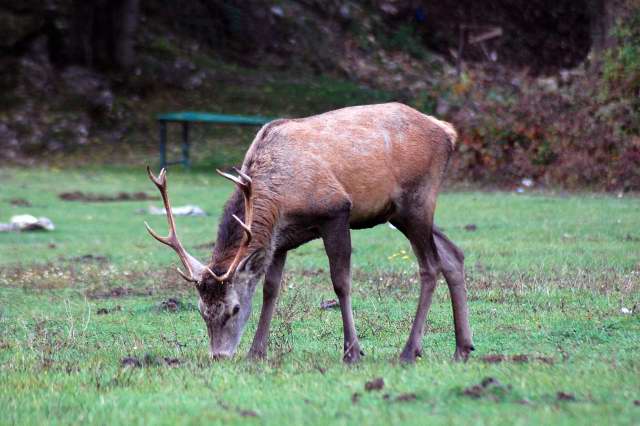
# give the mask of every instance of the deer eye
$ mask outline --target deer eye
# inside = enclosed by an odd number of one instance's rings
[[[238,304],[234,305],[234,306],[232,310],[232,315],[236,315],[239,311],[240,310],[240,306],[241,305]]]

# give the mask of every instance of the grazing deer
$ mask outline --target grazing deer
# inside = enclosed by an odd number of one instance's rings
[[[350,229],[369,228],[389,221],[408,238],[418,261],[421,285],[419,302],[408,340],[400,356],[403,362],[413,362],[421,353],[421,342],[438,272],[443,272],[451,294],[456,341],[455,360],[466,360],[474,348],[469,325],[462,252],[433,224],[436,197],[456,139],[456,132],[451,125],[398,103],[345,108],[306,118],[276,120],[264,126],[257,134],[236,176],[217,171],[238,186],[225,206],[211,260],[208,265],[203,265],[186,251],[178,238],[168,196],[165,169],[156,177],[148,170],[150,178],[160,190],[167,213],[170,233],[162,238],[147,226],[152,236],[175,250],[187,271],[179,273],[188,281],[194,283],[199,295],[199,309],[208,329],[211,358],[228,357],[234,355],[251,310],[251,302],[258,280],[265,274],[262,309],[257,329],[249,354],[252,358],[264,358],[267,351],[269,328],[278,294],[287,252],[313,239],[322,238],[329,261],[331,280],[339,301],[344,329],[344,362],[356,362],[363,356],[354,324],[351,302],[351,248]]]

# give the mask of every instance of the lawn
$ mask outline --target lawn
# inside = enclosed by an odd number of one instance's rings
[[[143,220],[159,231],[166,230],[165,218],[137,212],[158,201],[88,203],[58,199],[59,192],[78,191],[113,195],[121,191],[155,193],[142,167],[88,169],[0,169],[0,223],[21,212],[51,218],[57,227],[52,233],[0,233],[0,424],[186,424],[239,422],[267,424],[639,424],[640,418],[640,371],[640,198],[587,194],[483,192],[445,192],[440,197],[435,221],[465,250],[471,322],[476,349],[467,363],[453,363],[454,339],[450,303],[445,284],[439,284],[429,316],[423,356],[414,367],[397,364],[397,356],[407,336],[418,297],[415,262],[404,236],[386,225],[353,233],[353,285],[356,326],[366,357],[357,367],[341,364],[342,329],[339,309],[320,310],[320,302],[334,298],[322,245],[317,240],[292,252],[288,259],[285,281],[272,328],[268,361],[255,363],[244,359],[256,325],[262,298],[258,289],[252,316],[235,359],[215,363],[208,359],[206,331],[198,313],[195,294],[174,271],[178,257],[145,234]],[[173,206],[196,203],[210,213],[209,217],[178,217],[178,230],[188,249],[205,261],[215,236],[218,216],[232,186],[210,171],[184,172],[176,168],[168,174]],[[384,388],[366,392],[364,384],[381,376]],[[29,202],[30,206],[14,206],[18,198]]]

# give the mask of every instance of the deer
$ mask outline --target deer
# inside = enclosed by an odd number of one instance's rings
[[[474,347],[469,323],[463,252],[433,223],[436,200],[451,155],[455,147],[457,133],[452,125],[399,103],[347,107],[306,118],[273,120],[259,130],[235,174],[217,170],[218,174],[235,183],[235,190],[225,204],[210,262],[205,265],[187,252],[178,237],[169,199],[165,168],[156,177],[147,166],[148,176],[161,193],[169,227],[168,237],[161,237],[145,223],[151,236],[176,251],[185,271],[178,269],[178,273],[195,288],[199,296],[198,309],[206,325],[209,339],[209,355],[213,360],[234,356],[251,312],[252,301],[258,282],[264,277],[262,306],[256,331],[248,355],[253,360],[266,359],[270,326],[281,284],[287,252],[315,239],[322,239],[329,263],[330,278],[340,306],[344,335],[342,359],[346,363],[357,363],[364,354],[360,345],[354,322],[351,295],[351,231],[388,223],[396,227],[409,241],[418,263],[420,291],[417,309],[406,344],[400,354],[400,362],[412,363],[422,355],[422,341],[426,319],[439,273],[443,274],[448,286],[452,305],[456,347],[453,358],[457,361],[466,361]]]

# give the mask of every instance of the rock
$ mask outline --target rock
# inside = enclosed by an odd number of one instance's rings
[[[270,8],[271,13],[275,16],[280,17],[284,17],[284,10],[281,6],[275,5]]]
[[[538,86],[547,92],[555,92],[557,91],[559,86],[558,83],[557,79],[554,77],[548,77],[546,78],[538,78],[537,81]]]
[[[37,217],[27,214],[17,215],[12,216],[9,224],[0,224],[0,232],[17,231],[29,231],[42,230],[53,231],[55,227],[52,221],[45,217],[35,218]]]
[[[329,300],[326,300],[321,302],[320,304],[320,308],[324,310],[327,310],[333,308],[337,308],[339,307],[339,303],[337,300],[333,299]]]
[[[529,188],[533,186],[534,184],[534,183],[533,179],[527,178],[523,178],[521,182],[523,186]]]
[[[203,209],[198,206],[194,205],[184,205],[186,206],[173,207],[171,209],[174,216],[207,216],[207,213]],[[151,206],[146,209],[139,210],[139,212],[145,213],[153,215],[166,215],[166,211],[164,208],[160,208],[153,206]]]

